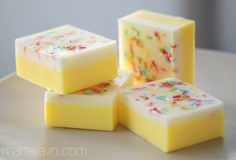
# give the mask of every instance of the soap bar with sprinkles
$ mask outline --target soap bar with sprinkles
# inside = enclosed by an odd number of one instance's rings
[[[127,88],[121,89],[120,92],[118,102],[118,108],[119,122],[126,127],[163,151],[168,152],[199,143],[212,139],[223,136],[224,114],[224,105],[222,101],[204,92],[185,82],[170,78],[158,81],[155,81]]]
[[[123,69],[129,69],[134,71],[134,84],[158,80],[164,78],[174,77],[183,81],[193,84],[194,82],[194,63],[195,31],[195,25],[194,21],[182,18],[165,15],[148,11],[141,10],[119,19],[119,37],[120,67]]]
[[[16,39],[15,43],[16,51],[16,63],[17,75],[43,87],[51,89],[58,93],[64,94],[67,93],[71,93],[78,90],[96,85],[102,82],[111,80],[117,77],[117,71],[118,63],[116,42],[106,38],[75,27],[70,25],[66,25],[61,27],[52,29],[47,31],[28,36],[22,38]]]
[[[112,81],[102,83],[96,86],[81,90],[72,94],[60,95],[51,91],[46,91],[45,96],[45,117],[46,125],[50,127],[62,127],[73,128],[88,129],[99,130],[112,131],[117,124],[117,99],[118,89],[121,87],[126,87],[132,85],[132,74],[127,71],[120,71],[118,77]]]

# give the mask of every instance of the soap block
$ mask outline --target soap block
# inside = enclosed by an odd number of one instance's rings
[[[149,142],[163,151],[168,152],[199,143],[212,139],[223,136],[224,129],[224,106],[222,101],[204,92],[185,82],[173,78],[163,79],[164,80],[155,81],[127,88],[121,89],[119,94],[118,105],[119,122],[136,134],[142,137]]]
[[[61,94],[72,93],[81,89],[96,85],[105,81],[109,81],[117,77],[118,73],[117,72],[118,62],[116,42],[101,36],[75,27],[70,25],[66,25],[61,27],[56,28],[43,32],[20,38],[15,40],[16,54],[16,65],[17,75],[38,85],[47,88],[49,88],[56,92]]]
[[[149,82],[165,78],[174,77],[194,85],[194,63],[195,55],[194,51],[195,47],[195,25],[194,21],[182,18],[141,10],[119,19],[119,50],[120,54],[119,58],[120,62],[120,68],[132,70],[134,73],[134,84]]]
[[[117,124],[117,99],[118,91],[120,87],[126,87],[131,85],[132,79],[132,74],[126,71],[121,71],[118,77],[112,81],[102,83],[93,87],[81,90],[72,94],[61,95],[51,91],[46,91],[45,96],[45,117],[46,125],[50,127],[62,127],[73,128],[88,129],[109,131],[113,130]]]

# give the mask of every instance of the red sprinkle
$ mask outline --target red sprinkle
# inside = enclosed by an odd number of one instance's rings
[[[156,63],[154,62],[156,61],[152,61],[152,65],[155,67],[157,67]]]
[[[65,46],[67,47],[63,47],[66,48],[68,50],[75,50],[76,48],[76,46]]]
[[[110,85],[110,83],[109,82],[106,82],[102,83],[98,86],[102,87],[106,87]]]
[[[167,83],[163,83],[159,86],[161,87],[168,88],[172,88],[174,85],[172,83],[166,82]]]
[[[172,44],[171,47],[173,49],[177,48],[177,44]]]
[[[161,32],[156,31],[158,32],[154,32],[155,37],[160,41],[161,38],[160,33]]]
[[[158,72],[159,72],[159,68],[155,61],[152,61],[153,68],[154,66],[156,70]]]
[[[148,82],[152,82],[153,80],[154,79],[146,78],[147,83]]]
[[[142,58],[140,57],[138,57],[139,64],[140,63],[142,62]]]
[[[181,95],[176,95],[172,97],[175,99],[181,98]]]
[[[79,48],[80,50],[85,49],[87,48],[84,46],[79,46]]]
[[[170,63],[172,59],[172,55],[162,48],[161,47],[160,52],[165,56],[166,56],[167,59]]]
[[[161,114],[161,112],[158,108],[154,107],[155,108],[151,108],[150,111],[152,112],[156,112],[160,114]]]
[[[150,98],[146,96],[141,96],[139,97],[145,100],[148,100]]]

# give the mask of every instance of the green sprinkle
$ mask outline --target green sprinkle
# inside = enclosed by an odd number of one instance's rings
[[[163,48],[168,52],[170,52],[170,47],[167,45],[166,44]]]
[[[168,98],[165,96],[157,96],[155,97],[158,101],[159,100],[166,102],[168,101]]]
[[[176,62],[176,58],[175,56],[172,60],[172,63],[175,63]]]
[[[146,39],[149,40],[153,40],[153,37],[149,35],[146,35]]]
[[[144,68],[142,66],[142,71],[145,76],[149,75],[148,74],[148,71]]]
[[[132,27],[132,29],[136,34],[137,37],[140,37],[140,32],[138,31],[139,30],[134,27]]]

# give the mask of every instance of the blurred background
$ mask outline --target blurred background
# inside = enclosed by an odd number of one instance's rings
[[[37,1],[31,0],[0,0],[0,78],[14,71],[15,71],[14,46],[14,42],[15,38],[31,34],[66,24],[71,24],[79,27],[105,36],[112,39],[117,39],[117,19],[139,9],[145,9],[188,18],[196,20],[196,47],[220,50],[232,53],[236,53],[236,9],[236,0],[98,0],[41,0]]]

